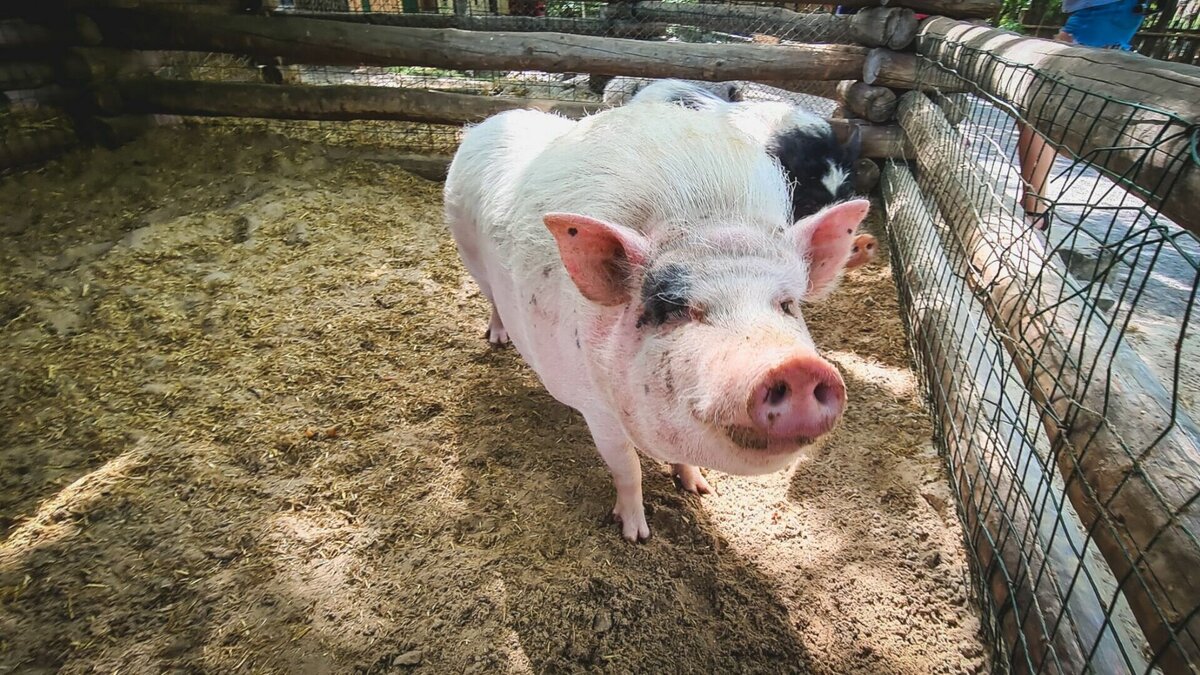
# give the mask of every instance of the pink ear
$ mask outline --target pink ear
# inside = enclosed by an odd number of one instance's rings
[[[793,228],[796,239],[796,244],[809,262],[809,286],[805,300],[819,300],[832,291],[851,256],[855,231],[867,214],[871,202],[865,199],[857,199],[828,207],[819,212],[800,221]]]
[[[605,306],[617,305],[630,301],[631,294],[627,284],[630,267],[644,265],[648,244],[642,235],[628,228],[580,215],[564,213],[550,213],[543,216],[544,223],[555,238],[565,268],[583,296],[589,300]]]

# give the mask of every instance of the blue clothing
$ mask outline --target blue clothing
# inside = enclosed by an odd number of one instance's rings
[[[1137,12],[1138,0],[1117,0],[1098,5],[1087,6],[1081,9],[1072,9],[1061,31],[1070,35],[1077,44],[1088,47],[1131,49],[1131,41],[1144,20],[1144,15]],[[1064,0],[1064,11],[1068,4],[1068,0]]]
[[[1069,15],[1086,8],[1101,6],[1115,2],[1117,0],[1062,0],[1061,4],[1063,13]]]

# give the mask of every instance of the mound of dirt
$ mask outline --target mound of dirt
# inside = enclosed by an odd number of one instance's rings
[[[784,473],[753,479],[709,474],[721,494],[700,499],[677,491],[662,466],[646,461],[646,499],[654,535],[644,546],[627,545],[607,520],[614,488],[579,416],[550,399],[512,350],[491,350],[482,338],[488,312],[441,223],[440,188],[387,164],[328,157],[322,147],[266,135],[163,128],[119,151],[79,152],[41,171],[1,181],[0,268],[0,672],[557,672],[966,673],[987,665],[957,520],[908,359],[886,260],[853,273],[832,300],[808,312],[817,340],[845,372],[850,398],[847,419],[813,456]]]

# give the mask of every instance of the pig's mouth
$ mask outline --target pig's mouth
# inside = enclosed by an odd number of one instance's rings
[[[816,440],[812,437],[798,435],[793,437],[779,438],[769,438],[764,431],[743,426],[730,425],[724,427],[723,431],[730,441],[742,448],[754,450],[764,450],[776,452],[790,452],[800,447],[813,444]]]

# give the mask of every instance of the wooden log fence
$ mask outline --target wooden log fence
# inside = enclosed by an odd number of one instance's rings
[[[42,48],[55,44],[59,41],[54,31],[42,24],[31,22],[22,18],[12,18],[8,19],[0,19],[0,50]]]
[[[995,16],[1002,6],[1002,0],[904,0],[903,6],[921,13],[967,19],[983,19]],[[890,5],[889,0],[820,0],[816,2],[806,2],[803,4],[818,5],[833,5],[857,9]],[[734,4],[757,4],[762,0],[728,0]]]
[[[385,120],[454,125],[479,122],[491,115],[514,109],[537,109],[577,119],[603,108],[602,104],[521,98],[492,97],[439,91],[353,85],[314,86],[293,86],[264,84],[158,80],[145,78],[116,80],[122,108],[129,112],[183,115],[338,121],[357,120]],[[913,156],[900,127],[870,125],[851,120],[829,120],[839,139],[846,140],[855,128],[859,130],[864,158],[884,158]]]
[[[53,64],[42,62],[9,62],[0,64],[0,91],[23,89],[33,89],[53,84],[57,76],[57,70]]]
[[[1008,214],[983,182],[984,170],[951,151],[962,144],[938,107],[923,94],[913,91],[901,98],[897,117],[914,145],[924,187],[933,195],[970,265],[965,268],[969,284],[982,299],[989,319],[1002,330],[1009,355],[1044,414],[1043,423],[1066,483],[1069,498],[1106,559],[1151,646],[1168,672],[1186,672],[1187,663],[1200,663],[1200,617],[1189,613],[1200,605],[1200,553],[1200,504],[1193,503],[1200,490],[1200,433],[1134,353],[1119,341],[1120,330],[1110,331],[1066,280],[1066,273],[1019,221]],[[1085,364],[1108,364],[1093,375]]]
[[[985,93],[1012,104],[1034,128],[1075,155],[1088,158],[1100,170],[1122,183],[1137,185],[1151,204],[1161,208],[1162,213],[1193,233],[1200,234],[1200,215],[1195,207],[1200,198],[1200,169],[1190,160],[1200,113],[1200,67],[1159,61],[1117,50],[1097,50],[1030,38],[936,16],[923,22],[917,45],[917,51],[974,83]]]
[[[880,48],[871,49],[865,60],[862,75],[862,81],[871,85],[904,89],[919,89],[931,92],[963,92],[969,89],[968,82],[954,75],[933,67],[923,67],[917,55]]]
[[[328,65],[422,66],[451,69],[490,70],[531,70],[707,80],[838,80],[859,78],[868,49],[851,45],[812,45],[700,44],[644,41],[553,33],[482,32],[369,25],[295,17],[261,17],[112,11],[94,14],[107,46],[139,49],[223,52],[267,58],[280,57],[288,62]]]
[[[897,96],[891,89],[867,84],[863,82],[846,80],[838,84],[837,91],[839,98],[846,108],[856,116],[878,123],[885,122],[893,118],[897,103]]]
[[[666,36],[670,24],[661,22],[645,22],[626,19],[590,19],[489,15],[416,13],[409,14],[350,12],[327,12],[286,8],[274,10],[271,14],[281,17],[293,17],[387,26],[418,28],[452,28],[464,30],[514,32],[544,32],[551,31],[569,34],[644,39]]]

